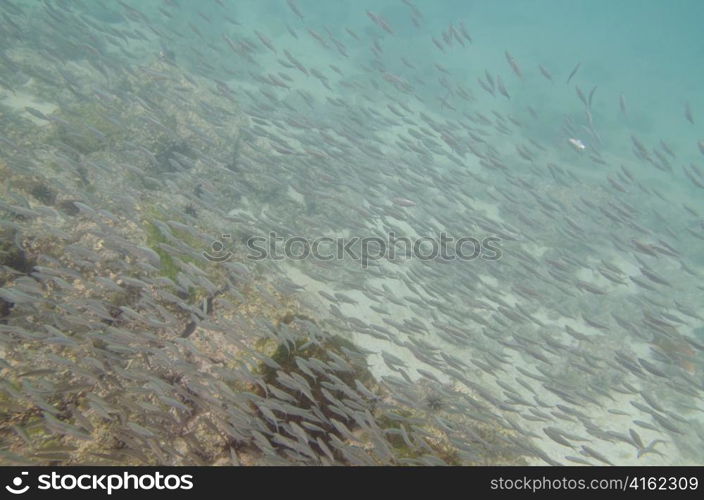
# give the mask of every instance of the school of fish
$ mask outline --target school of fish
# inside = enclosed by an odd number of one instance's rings
[[[472,80],[457,76],[449,58],[481,49],[470,19],[452,19],[441,32],[430,28],[422,2],[398,0],[403,19],[349,5],[358,27],[319,24],[301,0],[278,0],[277,25],[243,23],[234,0],[132,0],[2,0],[0,8],[0,464],[197,465],[663,465],[704,463],[704,218],[699,200],[704,192],[704,141],[684,143],[628,131],[633,108],[627,94],[610,95],[589,78],[584,60],[565,68],[522,57],[508,45],[490,68],[474,68]],[[442,235],[494,239],[497,258],[425,259],[399,251],[393,258],[250,259],[247,242],[273,234],[286,238],[404,238],[434,242]],[[550,138],[536,133],[545,119],[539,102],[525,103],[525,87],[566,88],[573,98]],[[410,30],[433,58],[389,50],[397,38]],[[697,107],[685,102],[676,115],[689,127],[700,126]],[[603,135],[606,119],[622,121],[627,140],[618,141]],[[664,187],[677,182],[692,196],[675,197]],[[643,170],[659,182],[644,182]]]

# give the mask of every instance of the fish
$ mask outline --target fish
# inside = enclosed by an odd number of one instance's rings
[[[568,77],[566,80],[566,84],[569,84],[572,79],[576,74],[580,68],[581,66],[581,62],[579,62],[573,69],[568,76]]]
[[[291,10],[301,21],[304,20],[304,17],[300,10],[300,9],[295,1],[296,0],[286,0],[288,6]]]
[[[625,98],[623,94],[619,94],[619,106],[621,113],[624,117],[627,116],[627,110]]]
[[[521,40],[501,48],[515,82],[498,60],[485,64],[491,43],[469,34],[470,18],[442,20],[408,0],[397,11],[350,7],[347,24],[305,12],[295,0],[288,0],[278,27],[255,5],[245,25],[228,1],[186,13],[184,2],[166,0],[154,10],[120,0],[111,11],[88,2],[79,9],[67,2],[44,2],[31,12],[20,2],[0,2],[0,21],[4,29],[0,89],[6,99],[0,168],[7,185],[0,204],[0,413],[14,415],[1,458],[16,464],[74,463],[81,455],[99,464],[430,465],[539,461],[549,464],[645,464],[686,460],[678,448],[657,438],[686,438],[692,460],[703,437],[691,427],[701,410],[699,314],[695,298],[703,291],[697,251],[704,237],[697,192],[704,187],[704,140],[665,126],[636,98],[608,59],[589,83],[575,81],[583,61],[576,64],[558,92],[551,70],[554,48],[543,48],[544,64],[529,54],[515,60]],[[303,240],[334,251],[356,237],[391,238],[399,251],[359,267],[359,256],[295,259],[274,251]],[[480,250],[470,264],[456,261],[459,241]],[[89,450],[106,430],[119,446],[112,450]],[[650,78],[641,90],[677,103]],[[693,97],[684,107],[684,127],[695,125]],[[487,242],[497,235],[502,255],[489,259]],[[245,254],[254,241],[264,241],[260,258]],[[414,243],[438,249],[430,258],[414,250]],[[611,133],[625,122],[630,133]],[[625,445],[622,455],[603,451]],[[433,443],[443,436],[442,455]]]
[[[499,93],[505,97],[510,100],[511,98],[507,90],[506,89],[504,84],[500,76],[497,76],[496,83],[498,90],[499,88]]]
[[[34,117],[45,121],[51,121],[51,119],[49,118],[40,111],[34,108],[27,106],[23,109],[28,113]]]
[[[391,201],[396,205],[403,207],[415,207],[417,203],[413,201],[405,198],[399,197],[393,197]]]
[[[575,138],[570,138],[569,137],[568,142],[574,149],[578,151],[582,151],[586,149],[586,145],[579,139]]]
[[[582,454],[589,457],[594,458],[599,461],[607,465],[613,465],[608,459],[598,452],[591,448],[583,444],[582,448]]]
[[[694,119],[692,113],[691,107],[689,103],[690,102],[686,102],[684,106],[684,115],[686,119],[689,123],[693,125],[695,124]]]
[[[523,77],[522,71],[511,54],[507,51],[505,51],[505,56],[508,63],[512,70],[516,75],[517,76],[522,79]]]
[[[539,65],[539,69],[541,73],[547,80],[552,82],[553,80],[552,74],[542,65]]]

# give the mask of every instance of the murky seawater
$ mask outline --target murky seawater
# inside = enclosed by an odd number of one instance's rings
[[[677,465],[702,463],[704,367],[704,206],[704,106],[700,2],[586,1],[451,1],[317,2],[310,0],[101,2],[4,0],[0,10],[0,464],[406,465],[551,464]]]

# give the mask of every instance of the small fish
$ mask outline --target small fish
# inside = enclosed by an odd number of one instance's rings
[[[586,149],[586,145],[580,139],[574,138],[570,138],[569,137],[568,142],[576,151],[582,151]]]
[[[34,108],[28,106],[23,109],[36,118],[47,121],[51,121],[49,118],[40,111]]]
[[[304,18],[299,8],[296,3],[292,0],[286,0],[289,7],[294,14],[301,20]]]
[[[691,109],[689,102],[686,102],[685,105],[684,113],[685,117],[690,123],[690,124],[694,124],[694,121]]]
[[[553,80],[551,73],[543,66],[541,65],[539,65],[539,69],[542,75],[548,80],[552,82]]]
[[[581,63],[582,62],[578,63],[569,75],[566,81],[566,84],[569,84],[571,80],[575,75],[578,71],[581,65]]]
[[[613,465],[608,459],[601,454],[589,447],[582,445],[582,455],[588,456],[608,465]]]
[[[597,86],[594,86],[590,92],[588,96],[588,107],[591,108],[592,104],[593,97],[596,90],[597,90]]]
[[[506,89],[504,84],[500,76],[497,75],[496,84],[498,88],[500,93],[505,97],[510,100],[510,96],[507,90]]]
[[[543,432],[554,441],[566,447],[573,448],[575,447],[566,439],[564,437],[561,432],[557,429],[553,427],[543,427]]]
[[[394,204],[395,204],[402,207],[412,207],[416,206],[416,202],[413,201],[405,198],[400,197],[396,197],[391,200]]]
[[[577,85],[575,88],[578,96],[579,98],[585,106],[589,106],[588,105],[586,97],[580,87]]]
[[[619,97],[619,104],[620,110],[623,115],[623,116],[627,116],[627,110],[626,105],[625,98],[623,94],[622,93]]]
[[[505,56],[509,64],[514,72],[519,78],[523,78],[523,76],[522,72],[520,68],[511,54],[507,51],[505,51]]]
[[[653,440],[648,446],[640,448],[638,452],[637,457],[639,458],[645,454],[648,453],[653,453],[657,454],[661,456],[665,456],[663,454],[654,448],[657,444],[661,443],[665,443],[665,441],[660,439],[656,440]]]
[[[464,23],[460,20],[459,27],[460,31],[462,35],[469,43],[473,42],[472,38],[465,28]]]
[[[644,444],[640,436],[634,429],[630,428],[629,431],[630,436],[633,443],[639,450],[645,448]]]

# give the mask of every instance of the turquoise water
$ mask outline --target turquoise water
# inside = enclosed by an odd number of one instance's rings
[[[7,1],[0,5],[0,463],[406,465],[702,465],[704,344],[704,4],[696,1]],[[476,243],[475,259],[423,258],[422,251],[457,246],[438,242],[446,235]],[[395,238],[407,238],[407,255],[379,255],[381,245]],[[370,243],[365,253],[326,257],[352,240]],[[296,250],[322,249],[331,253],[303,257]]]

